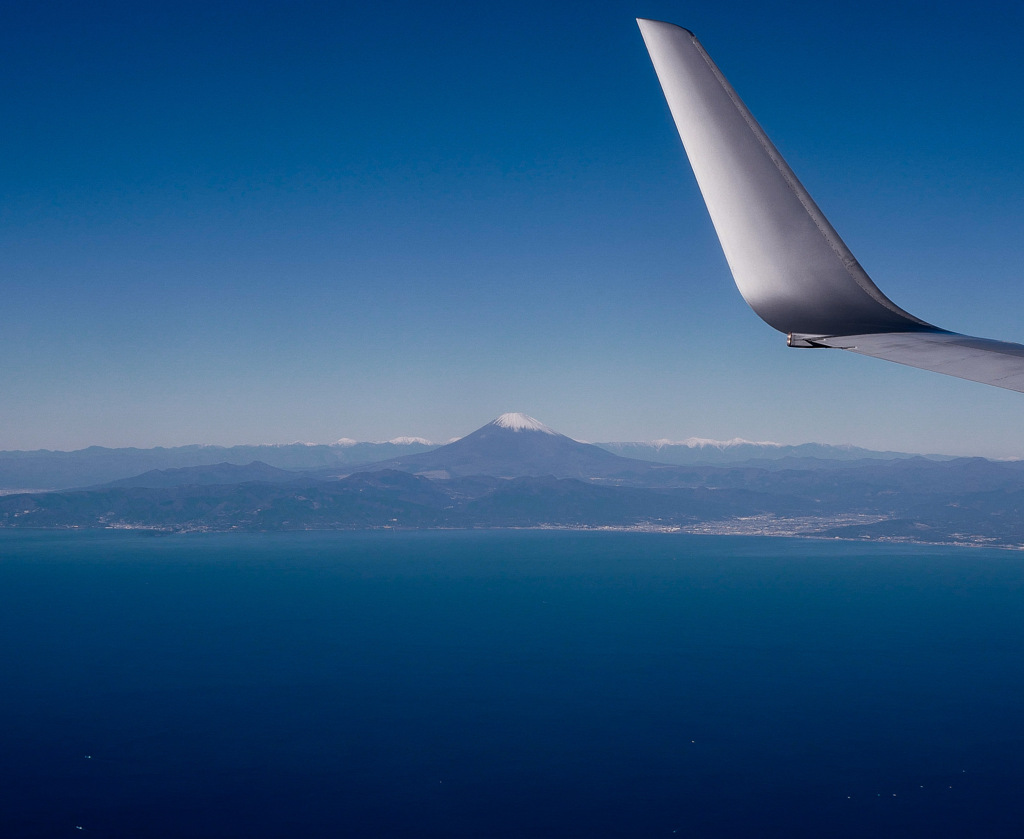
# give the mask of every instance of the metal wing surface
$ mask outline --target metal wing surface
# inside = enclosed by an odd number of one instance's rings
[[[693,34],[673,24],[639,18],[638,23],[738,289],[751,308],[772,327],[787,334],[789,346],[838,348],[974,381],[1024,392],[1024,345],[967,336],[941,329],[916,317],[893,303],[871,280]]]

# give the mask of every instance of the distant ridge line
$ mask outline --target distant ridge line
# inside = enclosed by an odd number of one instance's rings
[[[657,448],[668,446],[685,446],[689,448],[699,448],[704,447],[725,448],[743,445],[770,447],[782,447],[786,444],[769,441],[753,441],[738,437],[727,440],[717,440],[708,438],[690,437],[683,440],[676,441],[664,438],[651,441],[639,441],[638,445],[651,445]]]

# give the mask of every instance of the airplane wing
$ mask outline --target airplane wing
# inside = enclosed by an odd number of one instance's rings
[[[786,335],[789,346],[837,348],[1024,393],[1024,345],[962,335],[931,325],[897,306],[873,283],[691,31],[669,23],[638,18],[639,26],[739,292],[758,316]]]

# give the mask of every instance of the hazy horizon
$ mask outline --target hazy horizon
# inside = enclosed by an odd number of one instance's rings
[[[784,442],[773,440],[753,440],[737,437],[726,439],[720,439],[696,435],[647,439],[633,438],[617,440],[586,440],[557,428],[550,430],[580,442],[602,445],[629,445],[709,447],[727,447],[741,445],[791,447],[806,445],[846,448],[862,448],[874,451],[888,451],[927,455],[976,456],[961,452],[885,449],[875,449],[844,442],[826,442],[818,440],[805,440],[793,442]],[[150,446],[98,446],[102,448],[134,448],[143,449],[188,447],[192,446],[226,448],[237,447],[332,446],[346,447],[367,444],[381,445],[417,443],[423,445],[437,447],[456,442],[479,428],[494,422],[501,417],[493,417],[486,422],[461,434],[450,436],[441,440],[434,440],[418,435],[400,435],[390,438],[377,437],[361,440],[343,436],[332,440],[314,441],[302,440],[280,441],[248,441],[228,443],[197,441],[172,445],[155,444]],[[41,447],[36,449],[0,449],[0,452],[49,451],[77,451],[99,445],[92,444],[71,449]],[[1009,456],[1000,459],[1017,459]]]

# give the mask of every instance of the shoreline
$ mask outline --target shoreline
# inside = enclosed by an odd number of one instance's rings
[[[810,529],[825,524],[835,527],[873,524],[893,519],[875,515],[851,514],[840,516],[818,517],[792,517],[756,516],[676,525],[645,522],[629,525],[581,525],[545,523],[530,525],[487,526],[413,527],[386,525],[371,527],[311,527],[275,530],[239,527],[220,528],[203,526],[151,525],[119,523],[90,526],[71,525],[60,527],[13,527],[0,525],[0,532],[29,530],[58,532],[75,531],[85,532],[118,531],[147,532],[155,534],[232,533],[336,533],[460,531],[550,531],[671,534],[706,536],[741,536],[771,538],[788,538],[815,541],[910,545],[938,547],[986,548],[1013,551],[1024,551],[1024,544],[999,542],[990,537],[971,537],[927,540],[901,536],[848,536],[836,535]]]

